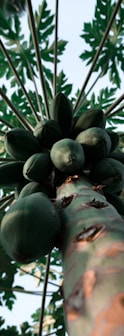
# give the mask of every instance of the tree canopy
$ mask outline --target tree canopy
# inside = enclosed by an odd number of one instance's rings
[[[41,4],[34,12],[33,19],[29,1],[15,1],[13,6],[13,1],[6,1],[8,7],[4,8],[2,1],[0,12],[0,80],[1,84],[0,95],[0,162],[4,163],[8,162],[8,157],[5,151],[4,144],[4,138],[5,132],[15,127],[22,127],[24,120],[34,128],[41,117],[45,119],[49,116],[48,102],[50,104],[52,99],[55,94],[61,92],[71,99],[74,107],[75,118],[79,116],[88,109],[102,109],[107,119],[108,129],[116,131],[119,125],[123,126],[124,120],[123,90],[124,50],[122,47],[124,43],[124,4],[121,0],[117,11],[110,28],[106,31],[117,3],[114,1],[96,0],[94,11],[94,16],[91,22],[82,22],[82,29],[80,37],[85,43],[86,47],[79,56],[86,66],[88,74],[84,82],[82,88],[78,88],[74,95],[72,92],[73,84],[69,80],[63,70],[58,73],[56,68],[56,64],[60,63],[62,68],[61,60],[68,41],[56,38],[55,31],[57,34],[57,8],[54,16],[49,8],[46,0],[42,0]],[[0,306],[6,306],[11,311],[16,301],[16,291],[25,292],[25,289],[19,286],[13,287],[14,278],[16,274],[24,274],[28,273],[35,278],[37,278],[37,269],[40,275],[38,279],[39,285],[44,283],[46,275],[47,256],[39,259],[28,267],[11,261],[0,244]],[[61,259],[57,248],[53,248],[51,255],[48,284],[53,283],[54,290],[50,295],[48,306],[44,309],[44,335],[50,335],[55,334],[59,336],[63,336],[66,332],[65,328],[63,307],[62,284],[63,280]],[[18,331],[17,326],[5,327],[3,317],[0,318],[0,335],[5,336],[25,336],[38,335],[38,325],[42,311],[39,307],[32,317],[32,325],[25,321]],[[1,188],[0,211],[1,221],[6,209],[14,198],[16,190],[5,188]],[[95,83],[106,76],[106,87],[100,87],[98,95],[95,91]],[[20,11],[27,17],[27,28],[28,32],[25,36],[25,29],[22,25],[22,18]],[[95,77],[94,83],[91,88],[87,90],[88,78],[92,73]],[[120,151],[123,151],[124,136],[123,129],[120,133]],[[34,21],[36,30],[34,30]]]

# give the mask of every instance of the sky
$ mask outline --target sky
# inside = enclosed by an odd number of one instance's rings
[[[70,83],[74,83],[74,92],[76,92],[77,88],[81,88],[85,77],[87,74],[87,69],[79,58],[79,56],[85,47],[83,41],[80,37],[83,27],[83,22],[89,21],[93,18],[94,8],[96,1],[94,0],[76,0],[78,1],[70,0],[60,0],[59,9],[59,30],[58,37],[69,41],[64,55],[60,67],[63,68],[66,74],[69,79]],[[14,308],[10,313],[6,307],[0,307],[0,316],[5,317],[6,321],[6,325],[18,325],[26,320],[30,321],[30,317],[32,313],[34,313],[37,308],[41,306],[41,296],[34,296],[26,294],[16,294],[17,299]],[[16,276],[14,285],[19,285],[29,290],[36,290],[34,280],[31,276],[26,275],[25,277],[20,277]],[[48,0],[47,2],[50,7],[54,13],[55,5],[55,0]],[[25,18],[22,18],[24,27],[25,30],[27,24]],[[41,4],[39,0],[37,0],[37,4]],[[95,90],[99,89],[99,83]],[[38,291],[43,289],[38,287]],[[102,84],[106,86],[106,82]],[[119,94],[120,96],[121,92],[120,90]]]

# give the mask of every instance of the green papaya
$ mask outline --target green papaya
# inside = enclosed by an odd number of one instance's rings
[[[37,192],[25,197],[18,200],[12,205],[6,213],[2,220],[0,230],[1,244],[2,242],[3,247],[12,260],[25,264],[35,261],[35,260],[44,256],[50,252],[54,246],[58,235],[60,232],[60,220],[58,212],[54,205],[44,193]]]
[[[24,177],[23,176],[23,168],[24,162],[20,161],[14,161],[16,162],[11,162],[5,163],[0,165],[0,188],[5,187],[12,186],[16,186],[19,182],[23,181]]]
[[[72,135],[75,137],[82,131],[92,127],[96,127],[103,128],[104,130],[106,123],[106,119],[105,115],[103,111],[99,109],[90,109],[81,114],[81,115],[77,120],[73,128]]]
[[[105,196],[108,202],[112,204],[116,209],[121,216],[124,216],[124,200],[122,199],[116,195],[111,193],[105,193]]]
[[[14,128],[7,132],[5,136],[5,148],[7,152],[11,157],[15,159],[24,161],[28,159],[28,157],[34,154],[34,153],[41,152],[41,147],[37,138],[32,133],[25,129],[21,128],[17,127],[19,128]]]
[[[63,94],[62,93],[58,93],[55,97],[51,103],[50,108],[50,115],[51,119],[56,121],[58,124],[62,132],[63,137],[68,137],[70,134],[71,129],[72,125],[73,113],[73,109],[71,101]]]
[[[111,147],[111,140],[105,129],[100,128],[96,127],[92,127],[87,129],[78,134],[77,138],[76,136],[76,141],[82,145],[84,150],[86,163],[94,163],[109,155]]]
[[[114,159],[110,158],[104,158],[91,167],[89,176],[91,180],[99,184],[102,184],[103,186],[103,190],[104,192],[108,192],[115,193],[123,189],[124,185],[124,165],[120,162]]]
[[[117,151],[110,153],[109,157],[117,160],[124,164],[124,152],[115,152]]]
[[[56,195],[55,188],[51,186],[52,185],[46,183],[46,185],[44,182],[40,183],[36,182],[32,181],[34,182],[31,182],[25,185],[20,192],[19,197],[18,195],[18,199],[25,197],[33,193],[39,192],[43,192],[44,193],[50,198],[55,198],[55,193]]]
[[[55,120],[49,120],[44,123],[44,125],[42,122],[42,125],[38,123],[34,131],[34,134],[38,139],[42,147],[47,149],[51,149],[52,145],[57,141],[61,139],[62,139],[62,132],[58,124]]]
[[[23,180],[17,183],[17,185],[15,187],[15,199],[17,199],[18,198],[21,191],[24,187],[25,186],[30,182],[28,180],[24,178],[24,177],[23,175]],[[23,173],[23,168],[22,171]]]
[[[84,152],[82,146],[74,140],[67,138],[65,138],[55,143],[52,147],[50,152],[50,156],[52,161],[56,168],[65,173],[70,174],[74,174],[78,172],[83,167],[85,160]]]
[[[116,150],[119,145],[119,137],[118,133],[113,132],[115,131],[107,130],[106,128],[106,131],[110,137],[111,141],[111,151],[112,153],[115,149]]]
[[[51,161],[49,153],[36,153],[34,154],[28,158],[24,164],[23,169],[23,174],[25,178],[31,181],[40,182],[47,178],[49,178],[48,177],[52,171],[53,167],[52,161]]]

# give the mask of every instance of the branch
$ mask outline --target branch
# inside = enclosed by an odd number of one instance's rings
[[[38,279],[41,281],[42,281],[42,278],[34,274],[32,274],[21,267],[18,269],[23,271],[21,272],[23,272],[30,275],[30,276],[34,276],[33,277]],[[47,282],[53,286],[58,287],[56,288],[60,287],[60,286],[52,282],[49,281]],[[46,267],[46,266],[45,265],[45,267]]]
[[[105,115],[108,116],[109,116],[111,111],[123,100],[124,100],[124,94],[122,94],[110,107],[106,110]]]
[[[12,197],[8,200],[3,203],[0,207],[0,211],[3,210],[13,202],[14,198],[13,194]]]
[[[12,130],[13,126],[7,121],[5,121],[1,116],[0,118],[0,122],[5,125],[9,128],[11,128]]]
[[[123,105],[111,113],[110,114],[111,117],[118,114],[120,111],[124,109],[124,105]]]
[[[44,100],[45,105],[46,115],[48,119],[50,118],[49,113],[49,109],[48,102],[47,98],[46,89],[44,78],[42,65],[40,53],[39,49],[37,36],[33,13],[31,2],[30,0],[26,0],[28,11],[30,27],[32,35],[35,51],[37,61],[37,65],[40,77],[40,81],[43,94]]]
[[[49,252],[48,258],[47,256],[46,271],[44,282],[43,294],[41,308],[40,320],[39,331],[38,336],[42,336],[42,334],[43,321],[44,313],[45,301],[47,286],[49,273],[50,261],[51,254]]]
[[[5,131],[1,130],[0,131],[0,135],[4,135],[3,136],[7,133]]]
[[[115,7],[108,24],[102,39],[100,44],[95,55],[90,69],[88,73],[84,83],[81,90],[74,107],[74,110],[75,112],[80,101],[82,95],[86,87],[91,75],[93,71],[99,56],[101,52],[108,35],[108,34],[110,30],[116,15],[122,1],[123,0],[118,0],[118,1]]]
[[[18,72],[17,72],[13,63],[12,60],[11,60],[9,55],[1,40],[0,41],[0,46],[3,52],[6,57],[11,68],[17,80],[20,85],[23,92],[26,97],[30,107],[34,116],[37,121],[39,121],[37,114],[33,105],[27,92],[20,77],[19,78]]]
[[[39,98],[38,91],[34,75],[33,76],[33,71],[31,66],[32,65],[28,64],[29,71],[31,76],[32,81],[34,85],[35,91],[35,95],[37,103],[37,106],[39,111],[41,115],[41,119],[40,119],[39,115],[38,117],[38,121],[40,121],[42,119],[43,121],[44,119],[42,111],[41,103]]]
[[[15,197],[15,194],[13,193],[2,197],[1,199],[0,197],[0,203],[4,203],[3,202],[14,198],[12,197]]]
[[[8,288],[0,286],[0,291],[11,292],[16,292],[24,294],[40,295],[43,293],[39,291],[39,292],[34,291],[30,291],[19,288],[9,288],[8,286]]]
[[[0,157],[0,162],[16,162],[16,158],[15,160],[11,158],[8,158]],[[5,132],[5,134],[6,134],[6,133]]]
[[[55,14],[56,12],[55,19],[55,40],[54,55],[54,74],[53,81],[53,85],[54,97],[56,94],[56,87],[57,71],[57,51],[58,35],[58,10],[59,0],[56,0],[56,7]]]
[[[24,119],[24,115],[23,117],[16,108],[5,94],[2,90],[1,88],[0,90],[0,94],[9,107],[10,107],[17,117],[23,126],[28,130],[32,132],[33,129],[31,125],[26,119],[25,117]]]
[[[101,71],[96,78],[91,86],[87,92],[84,96],[82,100],[81,99],[75,114],[74,115],[75,117],[78,111],[83,105],[83,103],[93,88],[101,76],[102,72],[103,71]]]

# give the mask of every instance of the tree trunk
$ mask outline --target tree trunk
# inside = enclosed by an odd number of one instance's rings
[[[88,181],[81,177],[74,176],[66,179],[64,183],[57,189],[57,205],[59,209],[63,227],[63,239],[61,251],[62,256],[64,279],[63,289],[65,312],[65,317],[69,336],[120,336],[124,335],[124,221],[113,206],[108,203],[99,186],[95,187]]]

